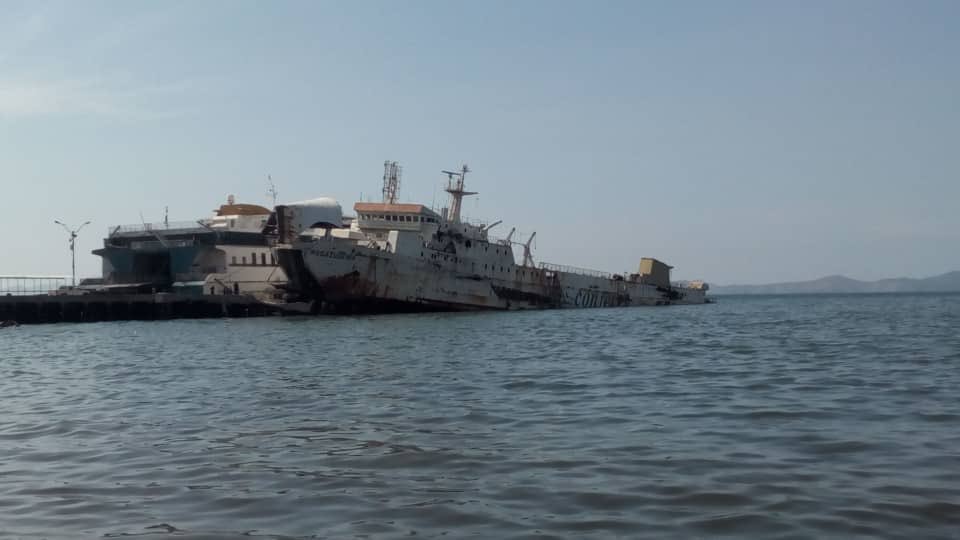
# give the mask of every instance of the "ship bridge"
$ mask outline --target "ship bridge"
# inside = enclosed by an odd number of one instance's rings
[[[419,204],[357,202],[354,206],[359,228],[366,230],[383,231],[390,230],[413,231],[422,231],[425,225],[437,226],[441,220],[440,215],[428,208]]]

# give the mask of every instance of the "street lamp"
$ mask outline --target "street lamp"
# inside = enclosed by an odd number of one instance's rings
[[[75,245],[78,234],[86,225],[90,224],[90,220],[85,222],[77,228],[72,230],[70,227],[60,221],[56,220],[54,222],[64,228],[70,236],[69,239],[69,243],[72,260],[72,286],[76,287],[76,277],[75,254]]]

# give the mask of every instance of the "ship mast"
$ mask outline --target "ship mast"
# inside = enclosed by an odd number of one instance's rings
[[[453,223],[457,223],[460,221],[462,200],[464,196],[474,195],[478,192],[469,192],[464,190],[464,182],[466,173],[471,171],[465,163],[459,172],[445,171],[441,171],[448,176],[448,184],[445,190],[451,195],[451,202],[448,220]]]
[[[268,174],[268,185],[267,196],[271,198],[272,202],[273,208],[277,207],[278,191],[272,179],[272,176]]]

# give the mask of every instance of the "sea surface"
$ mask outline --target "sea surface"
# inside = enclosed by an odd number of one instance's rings
[[[960,295],[887,295],[720,297],[716,305],[530,312],[137,322],[30,326],[0,330],[0,538],[400,538],[715,538],[960,538]]]

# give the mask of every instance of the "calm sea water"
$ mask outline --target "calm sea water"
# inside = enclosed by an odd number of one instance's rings
[[[956,538],[960,533],[960,295],[875,295],[871,296],[721,297],[719,305],[542,312],[256,319],[49,325],[0,330],[0,538],[68,538],[136,535],[148,538],[316,537],[653,538],[739,537],[772,538]]]

